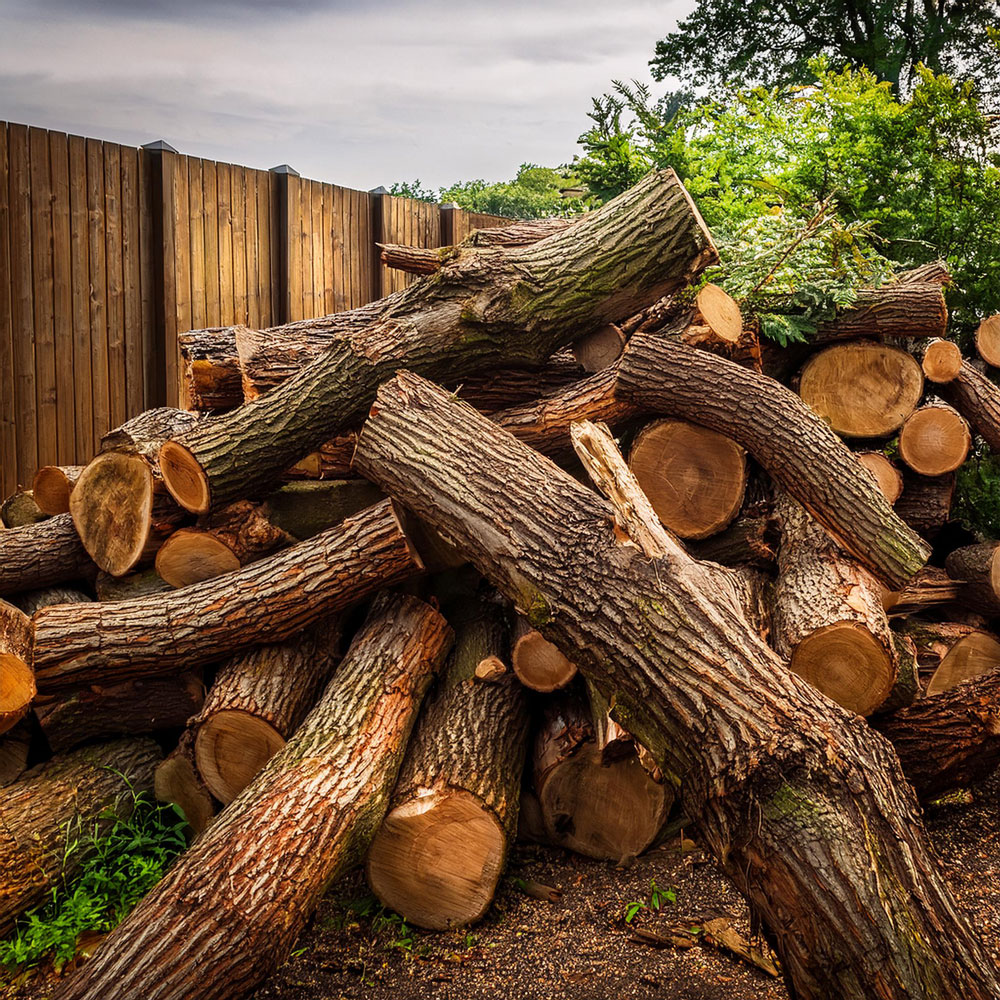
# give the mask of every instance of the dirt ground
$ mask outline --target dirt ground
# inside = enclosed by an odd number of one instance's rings
[[[469,932],[424,933],[410,928],[377,906],[358,871],[338,884],[328,896],[289,961],[253,1000],[411,1000],[488,1000],[492,998],[602,1000],[664,997],[673,1000],[788,1000],[783,983],[705,940],[700,930],[717,918],[747,939],[752,938],[746,905],[694,843],[679,835],[622,868],[527,844],[517,848],[490,916]],[[971,801],[928,807],[928,827],[958,901],[980,931],[995,961],[1000,962],[1000,782],[999,774],[976,790]],[[53,993],[53,981],[37,978],[17,989],[0,991],[5,1000],[46,1000]],[[534,897],[544,891],[530,882],[562,891],[555,903]],[[659,911],[651,906],[653,882],[661,894]]]

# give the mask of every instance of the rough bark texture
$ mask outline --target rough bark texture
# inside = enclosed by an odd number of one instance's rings
[[[325,694],[291,741],[105,941],[88,964],[56,994],[59,1000],[103,1000],[111,996],[142,997],[146,1000],[226,1000],[247,997],[286,957],[329,883],[360,860],[381,819],[421,699],[450,642],[450,630],[439,614],[413,597],[380,598]]]
[[[783,494],[776,503],[776,517],[781,527],[778,579],[774,591],[773,646],[780,655],[789,660],[789,667],[846,709],[868,716],[888,698],[897,677],[893,644],[877,580],[842,551],[801,506]]]
[[[960,603],[986,614],[1000,614],[1000,542],[991,541],[955,549],[947,556],[945,566],[948,574],[954,581],[960,581],[963,585],[960,591]]]
[[[87,836],[80,836],[80,849],[69,856],[67,867],[63,867],[64,844],[76,834],[83,834],[106,812],[128,816],[132,806],[132,794],[152,790],[154,767],[161,757],[160,749],[151,740],[133,739],[84,748],[34,768],[0,795],[0,937],[10,933],[18,916],[44,901],[58,878],[75,870],[87,856]]]
[[[82,744],[121,736],[145,734],[167,729],[183,727],[201,708],[206,693],[199,673],[186,672],[175,677],[140,679],[112,685],[95,685],[77,690],[62,698],[36,699],[33,709],[53,753],[64,752]]]
[[[697,559],[720,563],[727,566],[744,565],[766,570],[772,569],[776,565],[779,539],[779,527],[772,515],[739,517],[727,530],[705,540],[689,543],[688,548]]]
[[[475,677],[478,665],[489,657],[508,659],[509,647],[503,609],[498,603],[470,594],[460,606],[453,601],[444,608],[457,637],[450,661],[422,715],[405,757],[387,814],[372,843],[366,866],[369,883],[383,904],[418,926],[436,929],[467,925],[481,919],[490,905],[516,829],[520,789],[528,734],[528,715],[525,691],[510,672],[485,685]]]
[[[725,434],[745,447],[783,489],[798,501],[851,554],[889,586],[899,586],[919,570],[930,554],[927,545],[896,517],[870,477],[836,435],[790,391],[768,377],[684,345],[644,334],[632,338],[618,371],[616,394],[651,411],[683,418]]]
[[[193,832],[200,836],[208,827],[216,813],[217,805],[196,766],[194,751],[194,733],[186,729],[182,734],[177,746],[156,768],[154,780],[154,790],[157,799],[163,802],[172,803],[180,808]]]
[[[32,493],[39,510],[48,515],[55,515],[68,512],[70,495],[75,484],[83,470],[83,466],[44,466],[36,472],[32,485]]]
[[[171,672],[222,659],[258,644],[283,641],[322,616],[341,610],[379,589],[405,580],[419,569],[387,501],[307,541],[227,575],[177,591],[108,604],[47,608],[34,615],[33,661],[40,690],[47,693],[97,680],[106,683]]]
[[[615,704],[615,715],[651,751],[668,776],[682,776],[681,806],[698,823],[699,835],[772,934],[796,1000],[827,998],[995,997],[1000,987],[988,957],[957,910],[928,845],[916,804],[892,751],[863,721],[833,705],[785,667],[736,612],[705,597],[701,565],[674,557],[649,561],[639,549],[618,543],[610,505],[461,403],[408,372],[383,385],[358,447],[357,467],[458,544],[474,564],[552,639],[578,652],[582,670]]]
[[[968,421],[994,452],[1000,452],[1000,389],[970,361],[966,360],[962,364],[959,374],[954,380],[939,389],[941,393]]]
[[[899,518],[923,538],[933,540],[949,520],[956,483],[956,477],[953,473],[935,477],[926,477],[907,472],[904,476],[904,487],[901,495],[894,505],[894,509]]]
[[[927,566],[920,571],[899,591],[883,593],[883,606],[892,617],[896,617],[919,613],[933,607],[950,604],[958,600],[961,585],[952,580],[942,568]]]
[[[0,787],[6,786],[17,780],[27,769],[28,762],[34,736],[35,728],[29,718],[23,720],[0,738]]]
[[[364,416],[378,384],[401,366],[409,366],[428,374],[457,379],[502,363],[540,366],[554,350],[683,286],[718,257],[715,247],[689,196],[672,171],[652,172],[640,183],[566,231],[525,249],[472,249],[431,276],[382,301],[377,318],[353,337],[338,340],[320,357],[274,391],[167,443],[161,453],[161,469],[172,494],[191,511],[205,512],[242,497],[259,495],[288,465]]]
[[[0,531],[0,595],[8,595],[23,591],[38,589],[77,580],[93,578],[97,569],[84,548],[74,527],[71,516],[66,513],[20,528]]]
[[[149,568],[121,577],[114,577],[106,573],[98,573],[95,582],[95,589],[98,601],[113,602],[168,592],[174,589],[156,573],[155,568]]]
[[[272,524],[300,540],[304,540],[340,523],[345,519],[383,500],[384,494],[365,479],[291,483],[269,495],[266,503],[267,517]]]
[[[907,636],[893,633],[892,638],[897,666],[897,677],[890,695],[879,708],[879,714],[889,713],[911,704],[922,695],[917,651],[915,642]]]
[[[285,743],[315,703],[339,660],[340,622],[334,618],[320,622],[284,643],[262,646],[228,661],[219,671],[200,714],[191,723],[196,735],[195,756],[197,767],[210,791],[224,805],[228,805]]]
[[[89,603],[93,600],[89,595],[75,588],[61,587],[54,587],[25,592],[12,597],[11,603],[30,616],[40,609],[57,604]]]

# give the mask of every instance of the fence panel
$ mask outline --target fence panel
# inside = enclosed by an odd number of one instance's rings
[[[379,242],[429,248],[442,246],[441,209],[437,204],[413,199],[381,195],[377,200],[381,203],[376,209],[380,214]],[[382,295],[386,295],[406,287],[418,277],[399,270],[380,265]]]

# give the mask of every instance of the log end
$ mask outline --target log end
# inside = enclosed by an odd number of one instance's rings
[[[21,658],[11,653],[0,653],[0,733],[6,732],[26,715],[36,694],[35,678],[31,669]]]
[[[180,588],[239,569],[241,564],[235,553],[221,540],[203,531],[182,528],[171,534],[158,551],[155,562],[156,573],[171,586]]]
[[[67,469],[59,466],[44,466],[37,471],[33,480],[32,491],[35,502],[43,514],[54,515],[69,512],[70,494],[74,484]],[[75,470],[78,476],[80,470]]]
[[[189,759],[182,755],[172,755],[157,766],[154,778],[154,794],[159,801],[176,805],[183,813],[186,820],[195,834],[201,834],[210,824],[215,814],[215,806],[210,795],[196,773]]]
[[[957,640],[944,657],[928,683],[925,695],[930,696],[940,694],[965,682],[995,670],[1000,664],[1000,642],[991,634],[980,631],[975,631]],[[994,573],[996,573],[996,559],[994,559]]]
[[[484,916],[493,898],[506,855],[506,838],[501,823],[476,795],[458,789],[432,790],[390,810],[372,843],[367,862],[368,882],[384,906],[402,915],[407,922],[429,930],[442,930],[471,925]]]
[[[902,474],[882,452],[859,452],[856,456],[858,460],[874,477],[880,491],[890,505],[895,503],[903,493],[904,482]]]
[[[976,348],[981,357],[991,366],[1000,367],[1000,313],[986,318],[980,324],[976,333]]]
[[[921,364],[925,376],[929,381],[939,384],[951,382],[960,374],[963,360],[960,348],[955,342],[944,340],[935,340],[927,346]]]
[[[173,440],[164,442],[159,454],[159,466],[165,484],[178,504],[195,514],[205,514],[211,509],[211,494],[207,477],[194,455],[184,446],[178,442]]]
[[[704,321],[711,329],[716,338],[728,344],[736,344],[741,338],[743,331],[743,319],[739,306],[735,300],[719,286],[708,282],[697,293],[695,301],[696,308]]]
[[[971,446],[971,436],[969,426],[961,415],[949,406],[932,404],[920,408],[906,420],[899,437],[899,453],[908,466],[920,475],[937,476],[954,471],[965,461]]]
[[[195,759],[197,768],[212,795],[225,805],[229,805],[253,779],[274,754],[284,746],[285,740],[268,722],[246,712],[227,709],[216,713],[199,726],[195,744]]]
[[[572,345],[573,356],[586,372],[595,373],[611,366],[621,355],[625,346],[625,338],[621,330],[614,323],[608,325],[582,337]]]
[[[543,693],[550,693],[566,686],[577,673],[577,668],[556,646],[549,642],[537,630],[530,630],[520,637],[515,644],[512,654],[512,665],[515,673],[523,685],[531,689]]]
[[[889,696],[896,677],[895,664],[891,654],[864,625],[853,621],[841,621],[815,629],[796,646],[789,663],[790,669],[841,706],[861,716],[867,716],[877,709]]]

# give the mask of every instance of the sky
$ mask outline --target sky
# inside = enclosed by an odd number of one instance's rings
[[[572,158],[593,97],[605,92],[614,78],[649,80],[648,65],[655,43],[694,6],[694,0],[391,0],[164,0],[0,0],[0,119],[136,145],[163,138],[181,152],[264,169],[286,162],[303,175],[361,189],[419,178],[430,189],[473,178],[508,180],[523,161],[555,166]]]

